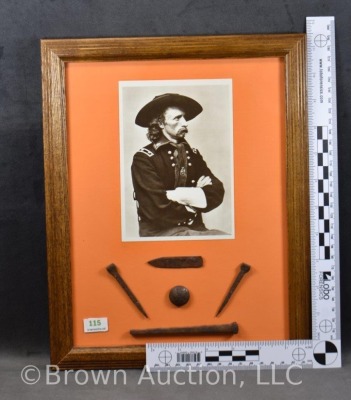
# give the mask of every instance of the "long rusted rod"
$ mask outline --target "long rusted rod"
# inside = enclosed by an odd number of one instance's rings
[[[106,266],[107,271],[114,277],[133,303],[146,318],[148,318],[148,316],[140,303],[136,297],[126,283],[119,273],[115,264],[110,264],[107,268]]]
[[[130,330],[130,334],[137,337],[146,336],[161,336],[184,335],[219,335],[228,334],[232,335],[238,333],[238,324],[235,322],[232,323],[219,325],[205,325],[201,326],[179,327],[162,328],[140,329],[134,329]]]

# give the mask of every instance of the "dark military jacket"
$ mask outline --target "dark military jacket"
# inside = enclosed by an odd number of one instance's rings
[[[224,192],[223,184],[209,169],[198,150],[190,147],[184,139],[184,145],[187,162],[186,187],[195,187],[200,176],[210,176],[213,185],[208,185],[202,188],[206,196],[207,206],[203,209],[192,209],[196,212],[191,212],[183,205],[168,199],[166,195],[166,190],[174,190],[176,185],[176,164],[174,152],[175,148],[170,142],[163,144],[158,147],[152,143],[138,151],[134,156],[131,170],[134,189],[134,194],[138,209],[139,229],[140,236],[157,236],[170,235],[179,227],[188,227],[193,230],[205,231],[206,229],[201,217],[202,212],[208,212],[219,206],[223,202]]]

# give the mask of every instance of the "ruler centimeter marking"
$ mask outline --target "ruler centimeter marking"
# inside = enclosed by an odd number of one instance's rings
[[[176,370],[189,368],[193,370],[228,369],[286,368],[296,365],[302,368],[328,368],[341,366],[340,317],[339,272],[339,240],[338,195],[337,136],[335,57],[335,32],[334,17],[307,17],[306,22],[307,30],[307,70],[310,187],[310,189],[312,315],[312,340],[282,341],[215,342],[177,343],[154,343],[146,345],[147,366],[152,371]]]

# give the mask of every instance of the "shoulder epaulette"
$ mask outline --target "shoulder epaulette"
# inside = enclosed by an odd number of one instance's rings
[[[196,154],[198,153],[198,150],[196,148],[192,148],[193,153]]]
[[[141,148],[138,152],[142,153],[148,156],[148,157],[152,157],[154,154],[153,152],[148,149],[144,147],[145,148]]]

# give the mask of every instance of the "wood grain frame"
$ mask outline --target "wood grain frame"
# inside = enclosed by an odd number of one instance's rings
[[[288,226],[290,339],[309,339],[311,334],[310,253],[308,146],[305,89],[305,34],[273,35],[219,36],[86,39],[41,40],[42,60],[43,109],[46,209],[50,328],[51,362],[63,369],[89,369],[143,367],[145,363],[145,346],[129,346],[106,348],[74,348],[72,329],[72,302],[68,181],[65,79],[65,64],[71,62],[100,62],[133,60],[198,59],[281,57],[285,60],[286,94],[286,157]]]

